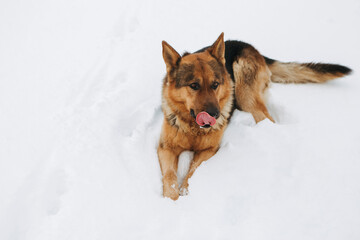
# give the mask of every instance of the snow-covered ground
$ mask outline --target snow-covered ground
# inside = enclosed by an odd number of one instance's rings
[[[0,2],[0,240],[107,239],[258,239],[265,240],[311,239],[360,240],[360,81],[359,77],[360,49],[360,4],[359,0],[279,1],[157,1],[77,0],[55,1],[40,0],[28,1],[13,0]],[[162,119],[160,104],[161,82],[166,70],[161,53],[161,40],[166,40],[180,52],[193,51],[212,43],[223,30],[227,39],[239,39],[251,43],[267,56],[284,61],[318,61],[339,63],[352,67],[354,75],[321,85],[273,85],[270,91],[269,108],[277,123],[273,124],[267,120],[255,125],[250,113],[236,111],[223,139],[222,147],[216,155],[200,167],[190,181],[190,194],[175,202],[162,197],[161,175],[156,153]],[[188,151],[181,156],[181,172],[185,169],[191,155]]]

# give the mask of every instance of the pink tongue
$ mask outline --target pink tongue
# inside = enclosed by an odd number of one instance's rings
[[[207,112],[200,112],[196,117],[196,121],[198,125],[203,126],[209,124],[211,126],[212,126],[216,123],[216,119],[208,114]]]

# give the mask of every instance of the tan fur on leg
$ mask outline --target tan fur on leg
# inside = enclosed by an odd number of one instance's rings
[[[160,165],[163,177],[163,196],[171,198],[173,200],[177,200],[179,197],[179,188],[177,180],[177,176],[178,156],[179,154],[172,151],[168,149],[165,149],[161,147],[158,148],[158,153]]]

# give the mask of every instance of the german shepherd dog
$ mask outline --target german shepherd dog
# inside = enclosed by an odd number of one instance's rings
[[[164,116],[161,135],[157,152],[163,177],[163,196],[176,200],[182,195],[186,195],[188,191],[188,181],[198,166],[211,157],[218,151],[223,134],[229,122],[231,115],[235,108],[251,113],[257,123],[267,118],[274,122],[266,107],[264,99],[264,93],[270,82],[285,83],[322,83],[335,78],[345,76],[352,70],[344,66],[334,64],[281,62],[262,56],[252,45],[239,41],[224,41],[223,32],[212,46],[206,47],[194,53],[185,53],[181,55],[165,41],[162,42],[162,50],[167,72],[163,82],[162,97],[162,109]],[[178,185],[177,176],[178,156],[185,150],[193,151],[194,155],[189,170],[180,187]]]

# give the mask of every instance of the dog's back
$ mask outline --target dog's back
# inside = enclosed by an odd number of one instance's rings
[[[272,74],[271,79],[272,82],[283,83],[306,83],[308,82],[319,83],[347,75],[351,73],[351,69],[345,66],[336,64],[318,63],[312,63],[282,62],[263,56],[264,59]],[[225,43],[225,52],[226,68],[232,79],[234,80],[233,63],[243,56],[244,49],[253,48],[250,44],[241,41],[233,40],[226,40]],[[197,51],[198,52],[202,52],[206,50],[209,46]]]
[[[229,40],[225,42],[225,65],[227,70],[235,84],[235,104],[238,109],[252,113],[257,123],[265,118],[274,121],[267,110],[264,101],[263,94],[268,86],[270,81],[278,83],[322,83],[332,79],[344,76],[351,73],[351,69],[341,65],[335,64],[313,63],[282,62],[263,56],[250,44],[240,41]],[[209,47],[206,47],[196,52],[204,52]]]

